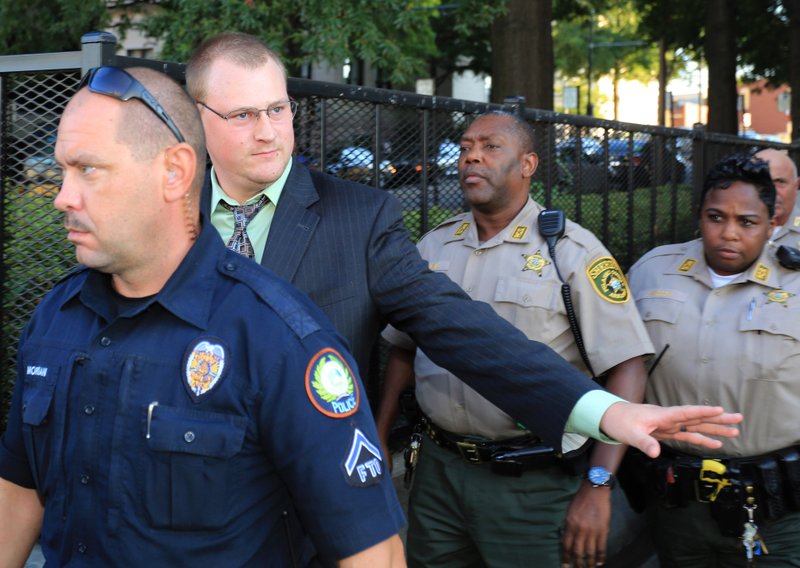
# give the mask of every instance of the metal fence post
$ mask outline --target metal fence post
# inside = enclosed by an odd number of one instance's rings
[[[706,130],[704,123],[694,123],[692,131],[692,145],[693,149],[692,156],[692,210],[697,212],[706,168],[705,157]],[[695,217],[695,226],[697,225],[697,221]]]
[[[83,35],[81,39],[81,75],[85,74],[89,69],[100,66],[107,65],[114,65],[116,57],[116,49],[117,39],[113,34],[106,32],[99,32],[95,31]]]

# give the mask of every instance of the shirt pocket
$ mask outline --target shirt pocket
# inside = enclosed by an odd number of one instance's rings
[[[245,417],[160,405],[153,408],[148,426],[146,442],[150,451],[145,466],[145,507],[154,528],[189,531],[215,530],[224,526],[227,519],[227,502],[231,490],[232,458],[241,451],[245,437],[247,422]]]
[[[53,464],[57,457],[57,442],[56,437],[59,433],[54,416],[54,398],[58,376],[61,370],[57,367],[48,366],[45,376],[25,376],[24,381],[24,389],[22,397],[22,426],[23,438],[33,477],[37,480],[37,486],[42,488],[45,480],[49,465]]]
[[[640,315],[643,321],[647,322],[658,321],[670,324],[675,324],[678,320],[685,304],[687,298],[687,294],[677,291],[651,290],[646,290],[636,295],[636,304]]]
[[[745,361],[749,361],[754,366],[746,378],[752,380],[783,381],[795,381],[798,364],[796,358],[800,356],[800,313],[796,310],[789,310],[782,307],[767,305],[741,316],[739,323],[739,332],[745,334],[744,344]]]
[[[493,306],[498,313],[526,334],[530,338],[548,344],[569,330],[569,323],[561,294],[561,284],[553,280],[539,279],[534,280],[516,277],[498,278],[495,289]]]

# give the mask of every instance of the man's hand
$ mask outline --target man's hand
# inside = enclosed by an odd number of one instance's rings
[[[660,452],[659,440],[673,440],[713,449],[720,448],[723,442],[709,437],[737,437],[740,431],[731,425],[741,422],[743,417],[738,413],[725,413],[723,407],[701,406],[703,405],[663,407],[652,405],[620,402],[611,405],[601,419],[600,427],[605,434],[616,441],[636,447],[651,458],[657,457]]]
[[[572,500],[566,514],[564,532],[562,540],[562,566],[568,567],[573,565],[577,568],[593,568],[605,563],[607,541],[611,515],[611,487],[593,487],[585,480]]]

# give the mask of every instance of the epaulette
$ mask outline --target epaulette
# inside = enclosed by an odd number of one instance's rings
[[[440,229],[454,224],[462,221],[468,214],[468,212],[463,212],[458,214],[443,221],[434,227],[430,229],[420,237],[420,241],[424,238],[429,234],[434,232]]]
[[[320,324],[310,312],[308,308],[317,309],[308,299],[308,305],[304,305],[301,300],[301,293],[290,284],[270,271],[232,252],[224,257],[218,264],[218,270],[223,274],[241,283],[249,288],[282,319],[291,330],[301,339],[321,329]],[[230,270],[226,268],[231,262],[235,262],[236,270]]]

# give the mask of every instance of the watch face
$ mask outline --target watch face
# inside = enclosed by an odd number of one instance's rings
[[[606,469],[602,467],[596,466],[598,467],[592,467],[588,470],[587,475],[588,480],[594,485],[607,485],[611,477],[610,472]]]

